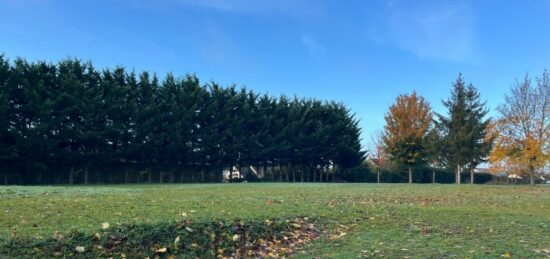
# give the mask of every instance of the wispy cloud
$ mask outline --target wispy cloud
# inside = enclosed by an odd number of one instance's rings
[[[372,39],[380,43],[387,43],[392,44],[402,49],[409,51],[422,58],[450,60],[453,61],[476,61],[474,41],[475,26],[473,15],[469,7],[463,4],[454,2],[451,3],[441,2],[427,6],[415,4],[418,2],[397,2],[392,0],[387,2],[386,8],[387,14],[382,26],[383,30],[372,35]]]
[[[304,35],[301,39],[302,44],[307,48],[309,52],[312,56],[319,57],[325,53],[325,48],[314,38],[310,35]]]
[[[174,3],[183,5],[229,12],[242,13],[273,13],[283,15],[298,17],[304,17],[325,16],[325,11],[320,2],[311,0],[170,0]]]

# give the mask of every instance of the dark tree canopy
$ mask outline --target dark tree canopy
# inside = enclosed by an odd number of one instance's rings
[[[466,85],[461,74],[453,84],[451,95],[448,99],[442,102],[447,109],[447,116],[438,114],[438,126],[443,131],[442,154],[444,163],[447,167],[456,169],[456,181],[460,184],[462,170],[465,168],[470,170],[471,174],[471,182],[473,183],[473,170],[476,166],[485,161],[491,148],[491,143],[486,140],[487,127],[490,121],[486,116],[488,112],[485,102],[481,101],[479,92],[472,84]]]
[[[214,82],[203,84],[193,75],[180,78],[170,74],[161,79],[146,72],[138,73],[120,67],[99,71],[90,63],[68,58],[56,64],[41,62],[29,62],[20,58],[10,63],[2,54],[0,61],[0,166],[5,182],[30,184],[41,183],[64,183],[162,181],[217,181],[221,179],[222,169],[253,166],[262,169],[267,179],[296,180],[298,173],[303,181],[323,180],[323,172],[328,179],[328,172],[334,175],[341,169],[353,167],[361,163],[365,153],[361,150],[359,122],[350,111],[340,103],[298,98],[274,97],[234,86],[222,87]]]

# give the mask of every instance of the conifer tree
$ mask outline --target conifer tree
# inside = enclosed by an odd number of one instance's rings
[[[153,173],[163,182],[168,175],[173,182],[179,170],[179,180],[220,181],[222,169],[254,167],[260,174],[271,180],[292,181],[327,181],[329,168],[345,169],[359,164],[364,156],[360,143],[358,122],[344,105],[317,100],[259,95],[245,88],[229,87],[225,88],[213,82],[202,86],[194,75],[179,79],[168,73],[159,84],[159,79],[144,72],[138,75],[134,72],[127,73],[123,67],[97,71],[91,63],[73,59],[66,59],[54,64],[16,59],[12,65],[0,55],[0,118],[3,122],[0,128],[0,161],[3,172],[12,167],[20,183],[77,183],[104,182],[121,182],[153,180]],[[4,173],[5,183],[9,175]]]
[[[450,168],[456,168],[456,183],[460,185],[462,172],[465,168],[469,169],[471,184],[474,180],[473,171],[477,165],[485,161],[492,144],[485,141],[486,130],[489,123],[489,119],[485,118],[488,111],[485,102],[480,101],[480,96],[476,88],[472,84],[466,86],[461,74],[459,76],[452,87],[451,96],[446,100],[442,102],[447,109],[447,116],[438,114],[439,124],[443,131],[443,155],[446,165]]]

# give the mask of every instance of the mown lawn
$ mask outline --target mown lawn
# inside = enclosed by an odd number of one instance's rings
[[[272,219],[311,218],[328,228],[328,233],[319,239],[310,242],[295,255],[299,257],[344,258],[370,257],[409,258],[445,257],[450,258],[511,257],[540,258],[550,257],[550,190],[549,186],[527,187],[519,186],[463,185],[351,184],[242,184],[134,185],[45,187],[0,186],[0,241],[6,243],[13,239],[27,238],[42,239],[61,233],[82,232],[92,234],[102,229],[102,223],[109,223],[111,228],[130,225],[154,225],[179,221],[202,222],[242,220],[251,222]],[[8,251],[0,251],[0,257]]]

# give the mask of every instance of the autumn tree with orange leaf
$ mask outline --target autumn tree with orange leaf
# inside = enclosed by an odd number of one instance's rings
[[[385,117],[386,124],[384,130],[384,134],[383,138],[385,151],[396,164],[408,167],[409,183],[412,183],[412,167],[425,162],[426,158],[426,153],[425,140],[428,132],[432,124],[432,112],[429,103],[422,97],[413,92],[411,95],[404,94],[397,97],[395,102],[390,108]]]
[[[489,161],[493,171],[500,169],[516,168],[517,173],[528,172],[531,187],[535,185],[535,174],[537,170],[541,170],[550,160],[550,73],[545,70],[541,77],[536,79],[536,86],[534,86],[531,78],[527,76],[521,81],[516,81],[509,94],[505,94],[505,103],[497,108],[501,116],[495,124],[492,133],[495,139],[495,145],[491,152]]]

